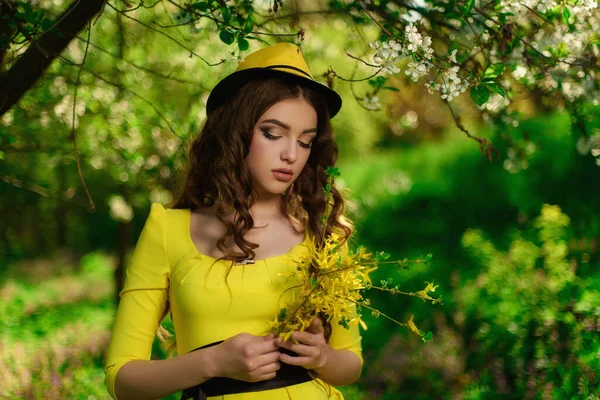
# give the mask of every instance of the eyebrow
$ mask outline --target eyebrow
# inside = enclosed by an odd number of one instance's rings
[[[290,130],[291,128],[290,126],[278,120],[274,119],[268,119],[261,122],[268,123],[272,123],[281,127],[285,129]],[[317,128],[313,128],[305,130],[301,133],[306,134],[311,133],[315,133],[317,132]]]

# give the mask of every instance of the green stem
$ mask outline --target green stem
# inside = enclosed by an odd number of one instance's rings
[[[315,286],[308,295],[306,295],[302,301],[295,309],[292,314],[291,314],[282,320],[279,326],[281,327],[282,326],[292,318],[296,316],[296,314],[298,311],[310,297],[319,286],[320,281],[317,281],[317,285],[316,283]],[[282,331],[280,329],[276,329],[275,335],[280,335],[278,334]]]
[[[341,298],[347,301],[350,301],[362,307],[364,307],[372,311],[376,312],[386,318],[403,327],[407,327],[409,325],[406,323],[402,323],[383,313],[371,307],[356,301],[349,299]]]

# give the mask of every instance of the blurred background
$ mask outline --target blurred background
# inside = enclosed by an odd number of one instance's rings
[[[381,107],[365,107],[365,99],[377,84],[362,86],[336,79],[333,86],[344,96],[344,106],[333,122],[340,150],[338,186],[346,191],[348,212],[357,225],[355,244],[390,253],[393,259],[417,259],[432,253],[431,261],[375,271],[374,282],[391,276],[403,291],[417,291],[433,280],[444,304],[433,305],[414,298],[370,291],[373,307],[404,322],[412,315],[419,329],[433,332],[433,340],[423,344],[416,335],[364,310],[368,330],[362,332],[365,367],[358,383],[341,389],[348,399],[598,399],[600,391],[600,261],[598,250],[600,231],[600,168],[595,151],[573,122],[573,107],[558,107],[531,91],[513,99],[510,111],[520,119],[502,119],[503,125],[489,123],[502,100],[499,96],[482,108],[475,105],[467,93],[452,101],[452,106],[472,135],[492,141],[498,153],[490,159],[458,127],[446,103],[400,73],[385,83],[396,89],[377,92]],[[188,146],[203,125],[207,95],[217,81],[235,69],[244,42],[227,45],[228,38],[216,34],[207,18],[194,23],[171,2],[161,1],[152,7],[115,1],[106,6],[98,20],[91,19],[89,45],[85,28],[51,64],[40,79],[0,120],[0,399],[107,399],[102,368],[124,271],[153,201],[169,205],[177,192],[185,165]],[[278,37],[279,33],[299,30],[297,18],[302,15],[302,49],[314,75],[323,81],[330,66],[341,77],[365,78],[372,70],[346,55],[364,56],[382,31],[358,13],[335,13],[335,2],[285,2],[277,14],[264,11],[278,2],[256,2],[255,7],[270,18],[269,34],[249,42],[242,55],[279,40],[300,40],[300,36]],[[575,107],[585,118],[585,131],[600,134],[600,106],[590,96]],[[30,1],[32,14],[44,10],[46,18],[58,18],[71,4],[65,0]],[[152,358],[165,358],[165,350],[156,339]],[[329,14],[310,11],[329,6]],[[275,25],[278,15],[285,26]],[[78,99],[73,110],[75,85]]]

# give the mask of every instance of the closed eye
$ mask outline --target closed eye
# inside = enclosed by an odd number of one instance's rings
[[[267,131],[266,130],[262,130],[263,134],[267,139],[272,140],[276,140],[282,136],[275,136],[271,134]]]
[[[267,139],[272,140],[276,140],[280,138],[282,136],[276,136],[271,134],[269,131],[265,130],[261,130],[263,134]],[[312,143],[305,143],[301,141],[298,141],[301,147],[309,149],[312,147]]]

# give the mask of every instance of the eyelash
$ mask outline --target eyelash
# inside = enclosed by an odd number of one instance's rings
[[[267,131],[266,130],[262,130],[263,134],[267,139],[272,140],[276,140],[280,137],[279,136],[275,136],[271,134]],[[312,147],[312,143],[309,144],[298,141],[301,147],[309,149]]]

